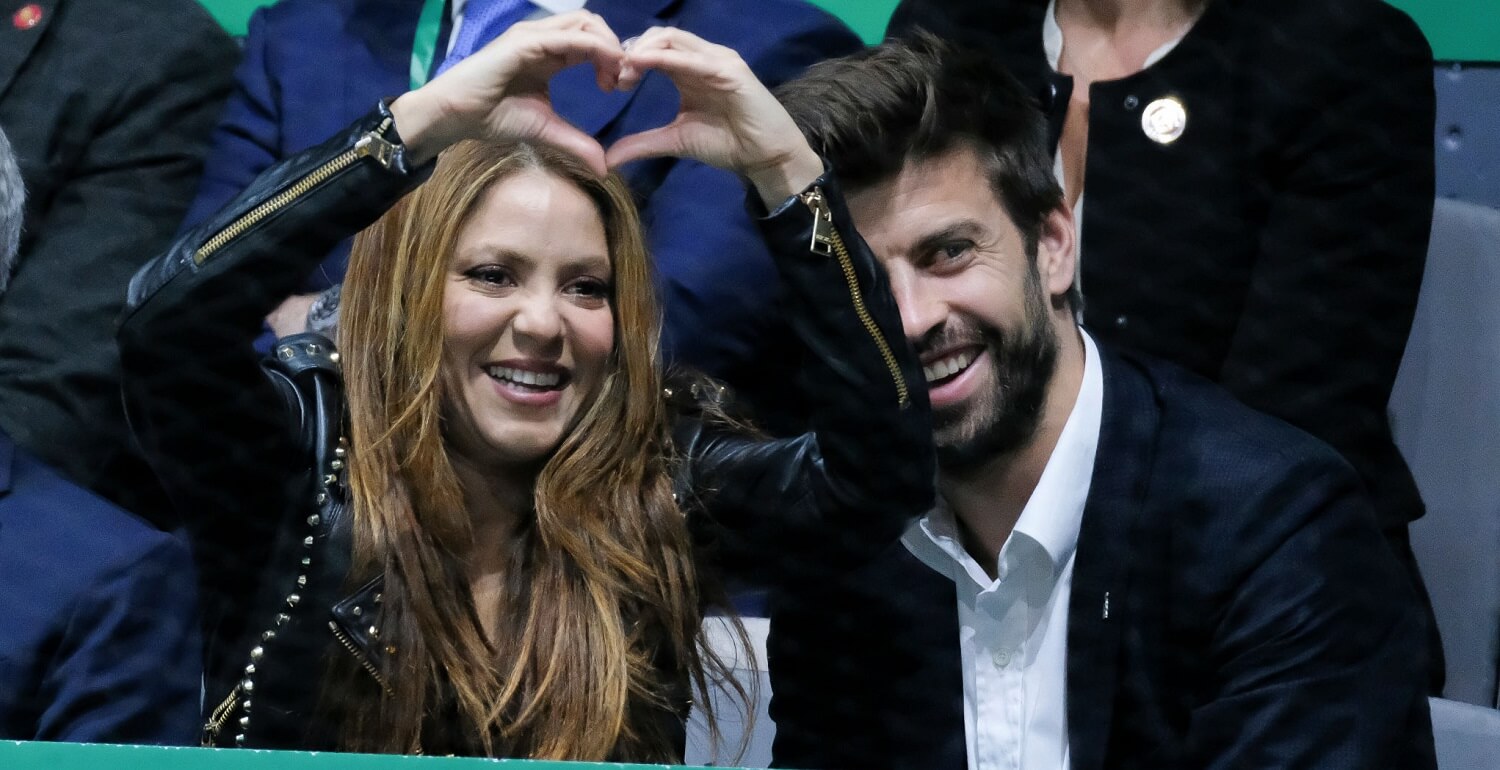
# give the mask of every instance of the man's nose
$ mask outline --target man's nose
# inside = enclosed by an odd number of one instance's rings
[[[942,324],[947,316],[947,306],[938,293],[934,291],[930,281],[926,279],[908,263],[899,260],[886,263],[887,271],[893,296],[897,303],[906,336],[914,345],[924,338],[934,329]]]

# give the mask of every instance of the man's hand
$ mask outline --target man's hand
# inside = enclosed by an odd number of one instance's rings
[[[627,47],[616,87],[633,88],[648,70],[658,70],[671,79],[681,94],[681,108],[675,119],[667,126],[620,138],[605,154],[611,168],[641,158],[664,156],[687,157],[737,173],[749,179],[768,208],[773,208],[817,179],[823,173],[822,163],[787,113],[734,50],[707,42],[684,30],[658,27],[648,30]]]
[[[496,39],[417,90],[405,94],[392,103],[391,110],[411,161],[420,165],[456,142],[466,139],[538,142],[553,145],[584,160],[597,174],[607,174],[604,151],[595,140],[553,112],[547,85],[552,75],[569,66],[590,61],[594,65],[602,92],[616,89],[624,51],[615,35],[599,16],[582,10],[530,22],[518,22]]]

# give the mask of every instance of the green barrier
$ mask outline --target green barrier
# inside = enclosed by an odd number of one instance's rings
[[[670,766],[488,759],[295,752],[256,750],[0,741],[0,767],[9,770],[151,770],[564,770],[668,770]],[[689,770],[684,766],[674,766],[676,770]]]

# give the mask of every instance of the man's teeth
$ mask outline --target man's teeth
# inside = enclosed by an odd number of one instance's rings
[[[923,368],[927,383],[932,383],[951,376],[967,368],[974,360],[975,354],[971,352],[962,352],[939,360]]]
[[[507,367],[488,367],[487,372],[491,377],[529,386],[545,388],[558,386],[562,376],[557,373],[542,373]]]

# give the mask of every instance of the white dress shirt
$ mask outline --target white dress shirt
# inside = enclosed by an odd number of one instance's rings
[[[529,0],[537,8],[527,18],[528,20],[575,11],[583,8],[587,0]],[[452,46],[458,35],[463,23],[464,15],[468,0],[453,0],[450,13],[452,27],[446,51],[451,52]]]
[[[954,515],[944,502],[908,528],[902,539],[906,547],[928,566],[956,583],[965,712],[965,728],[969,770],[1067,770],[1070,766],[1066,712],[1066,653],[1067,617],[1075,549],[1092,476],[1102,417],[1103,383],[1096,345],[1086,333],[1082,333],[1086,363],[1078,396],[1039,481],[1000,552],[994,581],[963,547]]]

